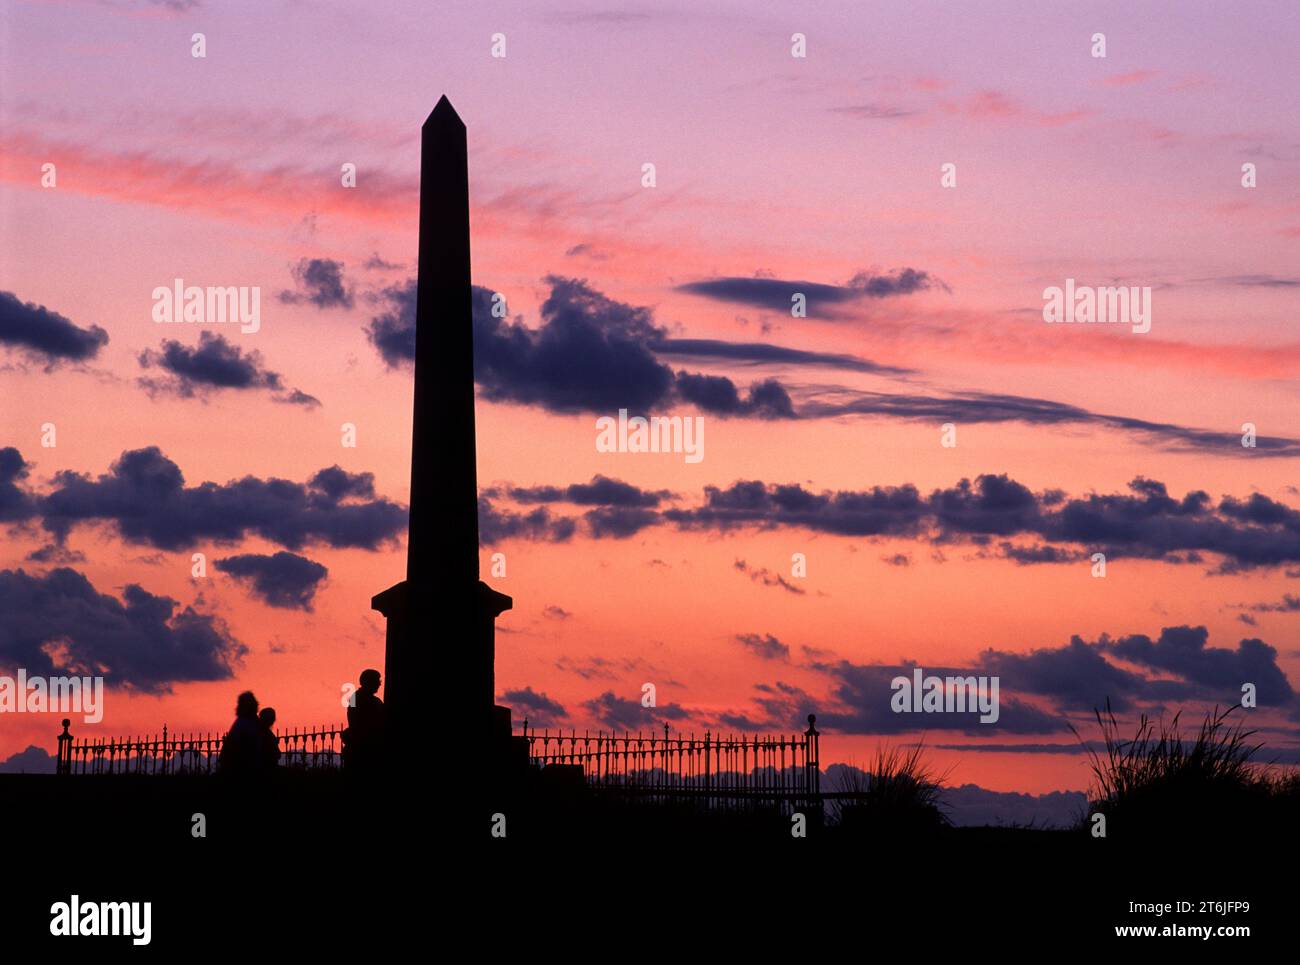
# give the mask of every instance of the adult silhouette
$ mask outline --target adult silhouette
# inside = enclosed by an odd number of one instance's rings
[[[273,729],[276,719],[276,713],[273,708],[267,707],[262,709],[258,715],[260,744],[259,751],[259,759],[264,769],[273,771],[278,765],[281,754],[279,746],[279,740]]]
[[[360,675],[359,686],[347,711],[348,726],[343,735],[344,745],[343,754],[345,767],[356,773],[374,773],[382,768],[387,749],[386,740],[386,715],[383,701],[376,695],[382,683],[379,671],[367,668]]]
[[[246,691],[238,695],[235,713],[236,717],[223,742],[217,767],[221,773],[235,776],[248,776],[259,770],[264,758],[262,751],[262,733],[258,717],[258,702],[252,691]]]

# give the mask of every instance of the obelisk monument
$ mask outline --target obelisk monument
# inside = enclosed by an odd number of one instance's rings
[[[421,768],[415,758],[428,750],[431,733],[457,728],[473,746],[479,739],[485,747],[494,724],[494,621],[513,601],[479,581],[478,508],[467,150],[466,127],[444,95],[422,127],[420,201],[410,508],[406,580],[373,597],[372,607],[388,618],[384,693],[391,758],[398,767]]]

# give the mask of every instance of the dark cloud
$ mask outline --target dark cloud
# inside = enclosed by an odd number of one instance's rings
[[[536,330],[498,318],[481,309],[475,313],[475,369],[484,396],[492,400],[538,405],[557,412],[595,411],[614,412],[623,407],[638,414],[669,402],[674,381],[672,371],[656,359],[646,344],[662,335],[648,310],[613,301],[578,280],[549,276],[551,292],[540,308],[542,326]]]
[[[614,672],[615,662],[602,657],[593,656],[580,660],[576,660],[566,656],[562,656],[554,663],[555,667],[563,672],[575,674],[585,680],[597,679],[608,680],[618,679],[618,675]],[[624,671],[632,669],[625,660]]]
[[[789,583],[780,573],[774,573],[766,568],[757,568],[750,566],[744,559],[737,559],[734,563],[735,569],[749,576],[752,581],[771,587],[778,587],[796,595],[804,595],[806,591]]]
[[[1294,530],[1300,530],[1300,514],[1295,510],[1260,493],[1255,493],[1245,500],[1228,497],[1224,499],[1221,505],[1221,512],[1230,518],[1251,524],[1266,525],[1282,525]]]
[[[816,713],[820,722],[819,704],[825,706],[826,700],[819,700],[798,686],[778,681],[773,684],[761,683],[755,684],[753,701],[760,713],[755,717],[747,713],[732,713],[719,716],[719,721],[725,725],[746,730],[757,730],[801,731],[807,728],[807,715]]]
[[[511,539],[524,539],[545,542],[565,542],[572,538],[577,528],[577,522],[571,518],[554,516],[544,505],[525,513],[518,513],[511,510],[496,508],[489,498],[480,497],[478,504],[478,524],[480,545],[489,546]]]
[[[416,305],[416,279],[411,279],[404,283],[388,287],[382,291],[379,297],[380,302],[387,306],[387,310],[372,318],[366,329],[367,337],[379,353],[387,366],[394,368],[413,362],[415,355]],[[475,286],[475,297],[481,291]]]
[[[36,504],[32,495],[22,485],[29,475],[30,468],[23,458],[19,450],[13,447],[0,448],[0,522],[19,522],[31,518],[36,512]]]
[[[550,698],[545,694],[534,691],[529,685],[522,689],[508,690],[504,691],[503,698],[505,702],[515,708],[528,722],[530,730],[535,727],[547,728],[555,726],[557,721],[567,717],[567,711],[562,704]]]
[[[1050,754],[1080,755],[1087,753],[1091,750],[1099,750],[1104,752],[1104,744],[1097,744],[1077,741],[1071,742],[1049,743],[1003,743],[993,742],[946,744],[935,744],[935,749],[996,753]]]
[[[723,713],[717,716],[718,723],[723,727],[736,730],[742,733],[746,732],[757,733],[765,730],[770,726],[767,722],[755,719],[745,714]]]
[[[1277,662],[1277,650],[1257,639],[1242,639],[1235,650],[1207,647],[1208,633],[1204,627],[1164,627],[1155,642],[1145,634],[1114,638],[1103,634],[1095,643],[1075,635],[1062,647],[1036,648],[1027,653],[986,650],[975,660],[975,669],[956,672],[999,676],[1004,707],[1009,693],[1045,698],[1063,711],[1088,713],[1108,703],[1119,713],[1137,706],[1199,700],[1230,706],[1240,700],[1242,683],[1254,683],[1260,706],[1296,707],[1295,693]],[[948,674],[926,668],[926,673]]]
[[[581,243],[571,247],[564,252],[567,257],[577,257],[581,256],[594,261],[605,261],[609,259],[609,255],[594,248],[589,244],[585,243]]]
[[[584,505],[651,508],[658,506],[662,501],[674,497],[670,490],[648,491],[619,480],[597,474],[587,483],[572,484],[563,488],[551,486],[533,487],[510,487],[505,491],[512,500],[522,503],[546,503],[563,502]]]
[[[307,303],[321,309],[336,307],[351,309],[355,302],[353,294],[346,285],[343,275],[344,264],[329,259],[303,258],[290,269],[297,286],[297,291],[284,290],[278,295],[280,302],[288,304],[300,304]]]
[[[210,331],[201,331],[197,347],[186,346],[175,340],[164,339],[160,351],[147,350],[138,357],[142,367],[160,367],[175,377],[175,391],[184,396],[191,396],[198,390],[209,387],[243,389],[265,388],[278,391],[283,388],[279,374],[263,368],[260,353],[253,351],[246,353],[221,335]]]
[[[1166,627],[1155,642],[1143,635],[1113,639],[1105,635],[1092,644],[1075,635],[1065,646],[1038,648],[1026,653],[986,650],[967,668],[922,667],[926,675],[999,677],[1001,713],[996,724],[978,724],[957,714],[927,714],[919,721],[914,714],[894,714],[888,705],[893,693],[889,682],[896,676],[910,676],[916,664],[860,666],[844,661],[811,664],[837,681],[831,695],[849,710],[818,712],[819,723],[856,733],[887,733],[911,730],[962,729],[974,734],[998,730],[1015,733],[1054,733],[1066,729],[1065,712],[1090,712],[1109,703],[1119,713],[1136,706],[1197,699],[1230,705],[1240,699],[1242,683],[1255,683],[1261,706],[1295,707],[1295,695],[1276,661],[1277,650],[1258,640],[1242,640],[1236,650],[1205,647],[1207,634],[1204,627]],[[1050,701],[1053,713],[1024,701],[1025,696]]]
[[[552,291],[541,307],[542,325],[536,329],[491,314],[492,291],[475,286],[472,301],[475,377],[486,399],[535,406],[557,413],[592,412],[611,414],[624,407],[633,415],[686,402],[717,416],[771,419],[831,418],[860,415],[931,423],[1020,423],[1037,426],[1074,424],[1126,432],[1158,442],[1170,450],[1241,456],[1240,435],[1095,412],[1065,403],[996,393],[955,393],[935,396],[864,391],[839,385],[801,389],[798,408],[788,387],[773,378],[752,383],[744,392],[730,377],[675,371],[658,359],[659,353],[721,358],[747,363],[827,364],[883,374],[903,372],[848,356],[802,353],[776,346],[669,338],[647,309],[611,300],[581,280],[547,276]],[[415,356],[415,281],[385,289],[379,299],[388,309],[370,320],[367,335],[390,368],[409,363]],[[906,269],[894,276],[858,275],[845,287],[810,285],[816,294],[833,303],[853,298],[875,298],[930,287],[932,280],[923,272]],[[1283,437],[1259,437],[1250,458],[1300,456],[1300,440]],[[717,293],[733,290],[724,283],[741,282],[740,288],[768,294],[779,289],[787,300],[791,283],[770,279],[720,279],[695,285],[721,285]]]
[[[1054,791],[1039,795],[1016,792],[1003,792],[988,790],[971,783],[953,788],[943,788],[939,793],[940,806],[954,826],[963,827],[1004,825],[1022,827],[1049,828],[1067,828],[1075,826],[1087,806],[1087,794],[1081,791]]]
[[[1273,603],[1260,603],[1249,605],[1248,609],[1253,612],[1266,613],[1289,613],[1300,612],[1300,596],[1285,593],[1280,601]],[[1253,624],[1253,620],[1244,622],[1249,622]],[[1239,608],[1245,605],[1238,605]]]
[[[109,339],[107,332],[101,327],[80,328],[64,316],[34,303],[23,303],[15,294],[0,290],[0,344],[12,347],[51,367],[66,361],[81,362],[94,358]]]
[[[673,383],[673,371],[656,360],[644,343],[661,335],[652,323],[649,310],[612,301],[579,281],[549,276],[552,292],[541,308],[542,326],[537,331],[491,314],[492,291],[475,285],[473,295],[475,375],[486,399],[542,406],[552,411],[617,411],[620,407],[640,412],[667,400]],[[367,333],[390,367],[414,359],[416,281],[385,290],[389,311],[373,319]]]
[[[883,535],[904,536],[917,534],[931,511],[914,486],[878,487],[868,491],[812,493],[798,485],[767,485],[758,481],[740,481],[723,490],[714,486],[705,487],[704,506],[694,509],[669,509],[662,513],[663,518],[681,527],[723,530],[744,526],[774,527],[795,526],[841,535],[866,536]]]
[[[204,539],[228,544],[254,534],[292,550],[309,543],[322,543],[337,548],[375,549],[404,533],[408,516],[405,508],[373,495],[373,479],[370,473],[351,474],[335,466],[319,472],[306,483],[249,476],[223,484],[207,482],[187,487],[180,468],[156,447],[125,451],[106,473],[94,479],[84,474],[63,471],[55,476],[53,491],[38,500],[44,527],[62,543],[75,524],[111,522],[128,542],[146,544],[164,550],[188,549]]]
[[[350,498],[361,499],[375,499],[375,495],[373,472],[351,473],[336,465],[319,470],[308,481],[309,488],[320,491],[334,503]]]
[[[1262,274],[1245,275],[1222,277],[1214,280],[1222,283],[1242,287],[1254,287],[1288,289],[1300,287],[1300,278],[1294,277],[1284,277]]]
[[[25,556],[27,561],[40,563],[65,565],[85,562],[86,558],[84,553],[70,549],[56,543],[52,543],[32,551]]]
[[[594,719],[616,731],[629,731],[663,725],[664,720],[678,720],[686,718],[689,714],[676,704],[664,704],[654,707],[643,707],[639,699],[634,700],[617,696],[613,691],[606,691],[598,697],[584,702],[583,707]]]
[[[1201,552],[1222,556],[1230,570],[1300,562],[1300,513],[1259,494],[1244,502],[1226,496],[1216,509],[1207,493],[1195,490],[1178,499],[1169,496],[1163,483],[1138,477],[1130,483],[1130,492],[1069,498],[1055,490],[1036,494],[1005,475],[986,474],[922,496],[914,486],[880,487],[862,491],[812,492],[801,487],[740,480],[725,489],[705,486],[703,506],[662,510],[661,519],[683,528],[721,530],[747,526],[763,528],[795,527],[844,536],[883,536],[930,539],[939,542],[992,536],[1032,535],[1054,544],[1072,544],[1073,550],[1041,546],[1018,548],[1004,542],[1003,555],[1022,564],[1067,562],[1101,551],[1109,558],[1138,557],[1176,563],[1198,562]]]
[[[1038,519],[1039,509],[1037,498],[1028,488],[1004,475],[980,475],[973,484],[966,478],[950,489],[933,491],[929,501],[931,511],[943,531],[969,534],[1008,535],[1026,530]]]
[[[1018,546],[1004,541],[1000,546],[1000,556],[1022,566],[1045,564],[1072,563],[1089,558],[1089,554],[1049,545]]]
[[[1242,639],[1235,650],[1208,647],[1205,627],[1165,627],[1155,642],[1142,634],[1115,639],[1105,635],[1093,643],[1074,635],[1065,646],[1037,648],[1025,653],[986,649],[968,666],[959,668],[924,665],[905,660],[895,665],[864,665],[810,655],[805,666],[831,680],[830,695],[819,700],[795,686],[781,682],[756,685],[754,702],[760,714],[732,712],[722,722],[750,729],[794,727],[808,713],[816,713],[819,727],[850,734],[895,734],[922,731],[960,730],[971,735],[1063,733],[1069,729],[1069,714],[1088,714],[1108,704],[1116,711],[1162,709],[1171,702],[1199,701],[1228,707],[1240,700],[1242,683],[1255,683],[1260,706],[1279,707],[1300,720],[1300,703],[1277,662],[1277,650],[1257,639]],[[981,724],[976,713],[895,713],[892,708],[894,677],[911,678],[918,666],[927,677],[997,677],[999,682],[999,719]],[[762,655],[778,656],[777,641],[749,634],[736,639]],[[1081,753],[1081,746],[1066,744],[1031,745],[1040,753]],[[1000,748],[1030,751],[1021,745],[985,744],[977,745],[942,745],[990,751]]]
[[[981,723],[978,711],[963,713],[894,713],[890,703],[895,693],[890,683],[897,676],[911,677],[916,664],[882,665],[860,665],[842,661],[812,664],[833,679],[831,695],[837,706],[816,710],[818,726],[850,734],[894,734],[921,731],[957,730],[972,734],[1046,734],[1068,731],[1068,723],[1061,715],[1043,710],[1012,694],[1025,692],[1004,676],[999,685],[999,715],[996,722]],[[984,667],[955,669],[925,665],[921,668],[926,676],[991,676],[991,672]]]
[[[968,752],[1003,753],[1016,753],[1030,755],[1081,755],[1091,752],[1106,753],[1105,744],[1099,741],[1076,741],[1069,743],[974,743],[934,744],[935,749]],[[1282,748],[1270,747],[1263,757],[1269,764],[1300,764],[1300,748]],[[1187,752],[1194,750],[1195,741],[1185,740],[1182,745]]]
[[[1183,551],[1205,551],[1223,555],[1235,569],[1291,562],[1300,559],[1300,517],[1291,509],[1260,496],[1245,504],[1227,496],[1215,510],[1207,493],[1194,491],[1177,500],[1169,496],[1163,483],[1138,477],[1130,483],[1131,494],[1092,495],[1066,501],[1059,509],[1045,515],[1037,531],[1048,540],[1092,545],[1111,557],[1124,555],[1161,559]]]
[[[0,623],[0,663],[27,668],[28,674],[46,676],[62,674],[104,675],[109,686],[122,686],[150,693],[166,693],[178,682],[228,680],[246,651],[219,619],[186,606],[177,613],[178,601],[152,594],[133,583],[125,587],[122,600],[97,592],[85,575],[68,568],[56,568],[44,576],[30,575],[21,569],[0,571],[0,611],[7,615]]]
[[[389,262],[383,258],[376,252],[363,264],[363,268],[368,271],[391,271],[398,270],[405,267],[399,263]]]
[[[296,389],[286,392],[280,374],[265,368],[260,353],[254,350],[245,352],[218,333],[201,331],[197,347],[187,346],[175,340],[163,339],[159,350],[146,350],[137,357],[142,368],[159,368],[167,374],[164,378],[141,377],[138,381],[149,393],[168,392],[187,398],[204,395],[216,389],[265,390],[285,393],[277,401],[309,406],[320,405],[319,400]]]
[[[543,615],[548,618],[562,621],[571,618],[573,614],[562,607],[555,605],[548,605],[543,610]]]
[[[321,406],[320,400],[298,389],[293,389],[286,395],[276,398],[275,401],[286,404],[299,405],[309,408],[313,408]]]
[[[1285,674],[1277,664],[1277,649],[1256,638],[1241,639],[1235,649],[1207,647],[1208,631],[1204,626],[1164,627],[1156,641],[1143,634],[1113,639],[1104,637],[1096,644],[1097,648],[1132,663],[1152,670],[1174,674],[1202,688],[1203,693],[1220,697],[1229,705],[1240,701],[1242,684],[1255,684],[1259,706],[1284,706],[1294,704],[1296,695]]]
[[[1098,413],[1076,406],[1047,400],[993,393],[967,393],[941,396],[872,392],[834,387],[802,402],[798,414],[800,418],[829,418],[850,415],[878,416],[930,423],[937,426],[943,423],[996,424],[1009,421],[1038,426],[1076,424],[1128,432],[1159,442],[1171,451],[1210,452],[1238,457],[1242,456],[1241,435],[1235,432],[1216,432],[1128,417]],[[1286,437],[1259,437],[1255,448],[1249,451],[1251,458],[1274,457],[1288,458],[1300,455],[1300,441]]]
[[[789,661],[790,647],[771,634],[749,634],[737,634],[735,638],[743,647],[764,660],[774,660]]]
[[[254,554],[243,554],[216,560],[213,565],[220,571],[249,584],[254,594],[273,607],[311,611],[313,599],[320,584],[328,574],[327,567],[301,556],[283,550],[272,555]]]
[[[805,296],[807,318],[838,319],[845,316],[841,306],[862,299],[877,299],[908,294],[943,286],[927,272],[910,268],[903,268],[891,274],[858,273],[844,285],[831,285],[807,281],[757,277],[720,277],[679,285],[678,290],[719,301],[743,304],[767,310],[790,313],[796,293]]]
[[[1026,654],[988,650],[981,654],[978,663],[980,673],[1000,676],[1003,693],[1026,693],[1052,698],[1061,708],[1089,712],[1109,701],[1116,711],[1127,710],[1133,697],[1156,697],[1147,678],[1108,662],[1101,649],[1074,636],[1065,647],[1036,649]]]
[[[789,419],[795,417],[792,400],[787,392],[776,379],[769,379],[753,383],[743,398],[732,379],[722,376],[677,372],[675,380],[676,392],[684,400],[709,413],[724,416],[744,416],[768,419]]]
[[[0,773],[55,774],[57,769],[57,759],[47,751],[35,745],[30,745],[24,750],[13,754],[6,759],[0,762]]]
[[[938,790],[937,805],[955,827],[971,827],[1003,826],[1065,829],[1076,826],[1087,805],[1087,794],[1081,791],[1054,791],[1039,795],[1017,792],[992,791],[973,784],[966,784],[954,787],[944,786]],[[851,764],[835,763],[825,767],[821,781],[822,789],[841,787],[866,787],[870,780],[869,773]],[[1043,745],[966,743],[933,745],[937,750],[965,750],[980,751],[993,748],[1005,748],[1008,753],[1023,747]]]
[[[642,530],[659,522],[658,516],[655,512],[646,509],[622,507],[603,507],[588,511],[583,516],[589,531],[593,538],[629,538]]]
[[[654,347],[665,342],[665,331],[655,325],[650,310],[613,301],[580,280],[547,276],[552,291],[540,308],[542,325],[537,329],[492,315],[492,291],[476,286],[472,290],[475,378],[485,399],[538,406],[553,412],[615,412],[626,407],[633,415],[686,402],[715,415],[766,418],[793,418],[793,405],[785,389],[773,379],[752,384],[745,394],[728,378],[675,371],[656,357]],[[415,357],[415,281],[386,289],[381,296],[388,310],[373,318],[367,329],[368,337],[390,368],[408,363]]]
[[[872,374],[891,375],[913,374],[914,370],[879,364],[856,356],[830,353],[810,352],[767,343],[739,343],[710,339],[664,338],[650,345],[653,351],[660,356],[691,358],[716,358],[745,363],[819,366]]]
[[[652,494],[612,479],[568,487],[494,488],[486,492],[492,497],[518,497],[519,502],[610,502],[578,519],[553,515],[544,506],[526,515],[495,507],[490,498],[481,499],[480,514],[484,543],[513,536],[552,541],[570,540],[582,521],[591,536],[621,538],[666,523],[682,529],[721,532],[743,528],[795,528],[834,535],[927,540],[934,544],[965,542],[981,547],[979,555],[1009,559],[1023,566],[1083,562],[1099,551],[1109,559],[1140,558],[1181,565],[1202,563],[1209,554],[1220,558],[1217,573],[1300,563],[1300,512],[1257,493],[1245,501],[1225,496],[1217,506],[1203,490],[1172,498],[1163,483],[1139,477],[1130,482],[1128,493],[1096,494],[1073,498],[1055,489],[1036,493],[1004,474],[985,474],[924,495],[912,484],[858,490],[814,491],[797,484],[771,484],[756,480],[740,480],[726,487],[706,486],[699,506],[664,508],[653,501],[666,493]],[[1010,537],[1029,537],[1033,542],[1012,542]],[[1006,537],[993,548],[991,537]]]

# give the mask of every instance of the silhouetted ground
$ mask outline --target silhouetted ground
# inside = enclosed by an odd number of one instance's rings
[[[1240,827],[1230,833],[1208,822],[1191,839],[1095,839],[1083,831],[932,827],[907,832],[864,820],[855,827],[808,826],[807,838],[792,838],[790,819],[774,811],[722,816],[615,800],[578,789],[528,789],[494,799],[507,815],[506,838],[492,839],[479,802],[461,801],[442,782],[358,789],[339,774],[282,774],[270,784],[230,789],[214,779],[0,777],[0,819],[9,833],[10,873],[22,883],[4,908],[6,949],[49,938],[50,905],[75,893],[94,900],[150,900],[153,904],[153,948],[133,949],[125,939],[58,939],[49,947],[132,954],[233,946],[253,940],[258,948],[342,951],[407,947],[432,950],[523,942],[535,953],[559,941],[598,950],[632,942],[666,954],[689,934],[694,948],[769,949],[800,935],[820,951],[862,949],[904,940],[921,949],[996,942],[999,948],[1054,949],[1114,941],[1115,924],[1252,924],[1260,948],[1290,890],[1272,883],[1294,858],[1294,842]],[[1224,918],[1132,915],[1128,903],[1250,899],[1252,911]],[[191,836],[194,813],[207,816],[207,838]]]

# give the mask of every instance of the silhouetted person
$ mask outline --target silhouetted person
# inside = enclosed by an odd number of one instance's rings
[[[276,711],[272,708],[268,707],[261,710],[258,716],[260,745],[260,759],[263,769],[273,772],[278,765],[281,754],[278,738],[273,729],[276,719]]]
[[[353,702],[347,711],[348,726],[343,735],[344,745],[343,754],[345,766],[355,773],[372,774],[382,769],[386,751],[386,718],[384,705],[377,692],[381,684],[381,675],[377,670],[367,669],[360,674],[360,687],[353,695]]]
[[[262,733],[258,718],[258,702],[251,690],[240,694],[237,699],[236,718],[223,742],[218,764],[220,772],[234,776],[248,776],[260,770],[264,757],[262,750]]]

